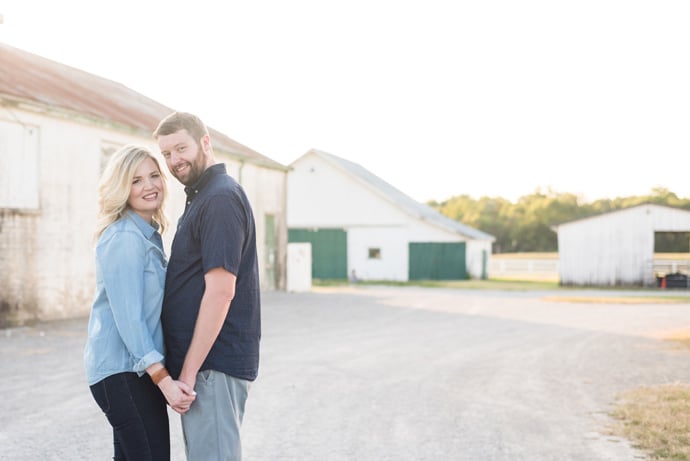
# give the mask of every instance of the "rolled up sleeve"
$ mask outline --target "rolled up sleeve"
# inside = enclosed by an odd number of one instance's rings
[[[121,338],[135,363],[132,370],[141,376],[150,365],[162,361],[164,357],[161,351],[156,349],[153,337],[146,320],[145,270],[146,260],[146,250],[144,242],[141,237],[134,232],[128,231],[122,231],[117,234],[117,238],[113,238],[98,248],[98,258],[102,268],[103,280],[115,324]]]

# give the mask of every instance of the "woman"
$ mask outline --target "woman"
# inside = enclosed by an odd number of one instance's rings
[[[103,173],[99,185],[99,216],[96,234],[96,293],[90,316],[84,358],[88,383],[92,394],[113,428],[115,460],[170,460],[169,428],[166,401],[179,413],[186,412],[194,399],[194,392],[184,383],[172,380],[164,366],[164,347],[160,318],[164,289],[166,259],[159,230],[163,232],[167,223],[163,211],[166,192],[166,183],[158,162],[148,149],[137,146],[126,146],[114,154]]]

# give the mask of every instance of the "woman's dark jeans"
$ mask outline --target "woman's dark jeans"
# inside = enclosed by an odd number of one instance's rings
[[[158,387],[154,385],[147,374],[139,378],[136,373],[127,372],[113,375],[106,378],[90,387],[92,395],[106,416],[113,429],[114,441],[114,461],[170,461],[170,440],[167,408],[165,399]]]

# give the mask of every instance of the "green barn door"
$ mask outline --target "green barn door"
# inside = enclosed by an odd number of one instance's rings
[[[420,243],[409,243],[409,280],[461,280],[467,278],[466,265],[466,247],[465,242],[418,242]]]
[[[347,279],[347,233],[341,229],[321,229],[317,230],[301,229],[289,229],[288,234],[288,241],[292,243],[303,242],[307,242],[311,243],[312,249],[312,278],[317,279]]]

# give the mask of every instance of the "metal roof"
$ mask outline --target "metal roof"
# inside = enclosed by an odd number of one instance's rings
[[[567,227],[571,225],[577,225],[584,222],[592,221],[602,219],[606,219],[613,215],[628,214],[644,209],[648,213],[650,211],[655,209],[675,213],[682,216],[690,217],[690,210],[661,204],[649,203],[642,203],[642,204],[630,206],[626,208],[619,209],[598,213],[594,215],[576,219],[559,224],[551,225],[550,228],[557,233],[560,227]]]
[[[326,152],[315,149],[311,149],[305,156],[311,154],[317,155],[329,163],[345,171],[371,187],[388,200],[407,213],[419,219],[436,225],[447,230],[478,240],[486,240],[495,241],[495,237],[489,234],[476,229],[449,218],[427,205],[418,202],[360,165],[353,162]]]
[[[28,103],[52,109],[56,109],[91,119],[134,130],[145,136],[150,136],[160,120],[175,110],[159,103],[121,84],[4,44],[0,42],[0,105]],[[235,141],[224,134],[208,127],[214,148],[242,161],[246,161],[275,169],[287,170],[287,167]]]

